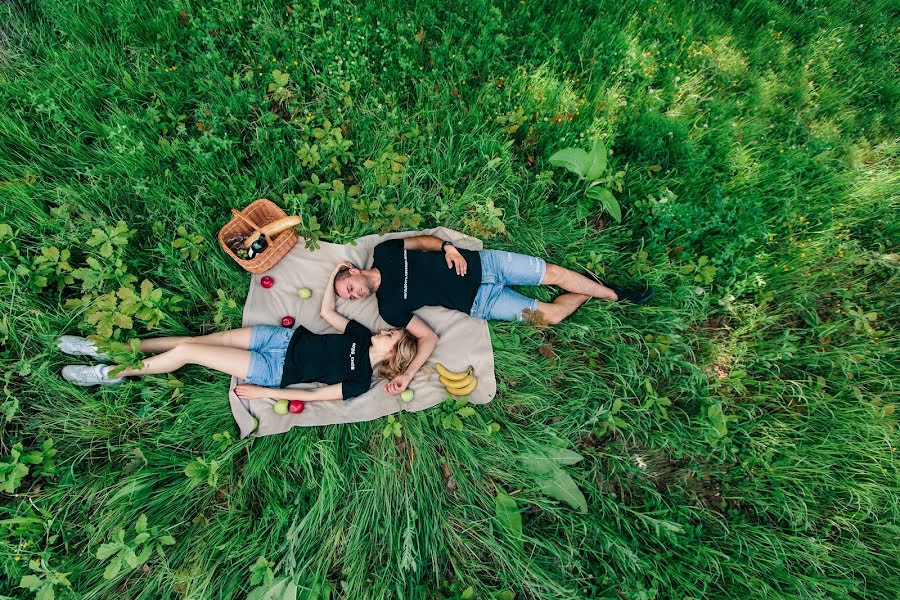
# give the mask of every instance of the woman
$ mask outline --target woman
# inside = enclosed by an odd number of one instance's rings
[[[142,369],[125,369],[115,379],[109,376],[110,365],[71,365],[63,368],[62,377],[80,386],[118,384],[128,377],[172,372],[187,364],[197,364],[244,379],[248,383],[236,386],[235,391],[240,398],[270,398],[309,401],[350,399],[369,390],[373,371],[389,381],[406,370],[418,350],[416,338],[403,329],[386,329],[373,334],[364,326],[337,313],[333,280],[338,271],[349,266],[343,263],[336,267],[325,289],[320,314],[339,334],[316,335],[301,326],[294,330],[273,326],[247,327],[198,337],[169,337],[140,340],[140,352],[156,355],[144,359]],[[57,345],[64,353],[104,359],[91,340],[74,336],[62,336]],[[292,384],[314,382],[329,384],[315,389],[283,389]]]

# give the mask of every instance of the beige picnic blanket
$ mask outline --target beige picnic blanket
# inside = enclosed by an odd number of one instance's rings
[[[487,322],[459,312],[437,307],[425,307],[415,312],[434,329],[440,339],[424,370],[419,372],[409,386],[416,393],[413,401],[407,404],[383,391],[384,381],[379,381],[366,393],[348,401],[324,401],[306,402],[303,413],[282,415],[273,412],[274,400],[265,398],[242,400],[233,391],[235,386],[243,381],[233,377],[229,389],[230,406],[242,438],[251,435],[256,437],[282,433],[295,426],[314,426],[374,420],[402,410],[414,412],[435,406],[448,397],[433,366],[435,362],[440,362],[452,370],[463,370],[469,365],[473,365],[479,384],[469,397],[472,403],[483,404],[490,402],[496,394],[493,353]],[[355,246],[321,242],[319,250],[307,250],[302,238],[278,264],[264,274],[253,274],[243,312],[243,325],[279,325],[283,316],[290,315],[315,334],[336,333],[319,315],[323,290],[335,265],[344,260],[368,268],[372,265],[374,247],[383,240],[426,234],[452,240],[457,247],[479,250],[483,247],[481,240],[444,228],[414,232],[399,232],[383,236],[373,235],[358,239]],[[337,308],[340,313],[374,330],[390,326],[378,316],[377,301],[374,295],[364,300],[345,301],[338,298]],[[262,288],[259,281],[263,275],[272,276],[276,283],[269,289]],[[297,292],[300,287],[309,287],[313,292],[311,299],[301,300]],[[298,384],[292,387],[315,387],[315,384]],[[258,427],[254,430],[254,418],[258,420]]]

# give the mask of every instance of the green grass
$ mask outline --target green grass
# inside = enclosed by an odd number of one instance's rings
[[[497,2],[294,5],[227,2],[41,2],[0,3],[0,224],[0,371],[0,462],[9,462],[16,442],[28,452],[53,439],[55,467],[34,465],[12,494],[0,491],[0,596],[33,598],[19,583],[34,558],[71,581],[54,589],[63,598],[244,598],[252,587],[250,569],[261,555],[271,562],[274,575],[295,578],[309,599],[328,587],[332,598],[459,598],[512,592],[519,598],[894,598],[900,573],[897,437],[900,162],[900,12],[894,3],[816,1],[558,3],[535,0]],[[383,229],[446,226],[486,238],[488,246],[541,255],[575,269],[594,261],[612,280],[649,282],[658,290],[653,304],[638,309],[591,301],[559,327],[492,323],[499,392],[456,432],[433,426],[428,414],[402,414],[402,438],[382,438],[383,422],[295,430],[280,436],[221,443],[215,433],[237,434],[226,400],[227,378],[195,367],[99,391],[73,388],[57,376],[67,359],[51,347],[58,334],[97,331],[89,319],[99,295],[149,281],[164,294],[151,313],[118,324],[118,337],[200,333],[237,326],[249,279],[214,242],[229,212],[262,196],[304,217],[304,236],[343,243]],[[576,212],[582,186],[547,160],[554,151],[600,138],[612,149],[611,167],[625,172],[620,225],[593,208],[585,219]],[[555,442],[585,457],[566,469],[588,500],[586,515],[541,493],[517,457]],[[176,540],[142,566],[105,581],[97,549],[141,516]],[[69,267],[99,282],[82,305],[82,278],[36,259],[45,248],[70,249]],[[513,495],[523,518],[522,540],[494,513],[497,490]],[[172,247],[178,225],[205,238],[196,261]],[[92,232],[121,220],[132,233],[106,253]],[[184,471],[196,459],[217,463],[216,480],[192,487]],[[704,282],[689,272],[705,256],[716,272]],[[389,151],[409,158],[394,182],[390,178]],[[335,181],[362,191],[354,198],[320,184]]]

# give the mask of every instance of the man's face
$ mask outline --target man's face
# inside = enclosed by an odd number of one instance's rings
[[[343,278],[335,284],[336,292],[340,298],[352,300],[366,298],[371,294],[371,289],[368,281],[366,277],[356,269],[350,269],[350,275]]]

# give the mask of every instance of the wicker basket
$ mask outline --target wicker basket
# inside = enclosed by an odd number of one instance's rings
[[[253,233],[259,231],[263,226],[287,216],[285,212],[275,204],[267,199],[257,199],[241,211],[231,210],[234,217],[219,230],[218,237],[219,242],[224,251],[228,254],[245,270],[252,273],[261,273],[270,269],[282,259],[297,242],[299,238],[292,228],[282,232],[273,239],[267,239],[268,245],[267,249],[252,259],[243,259],[239,257],[232,251],[227,242],[239,236],[247,237]]]

